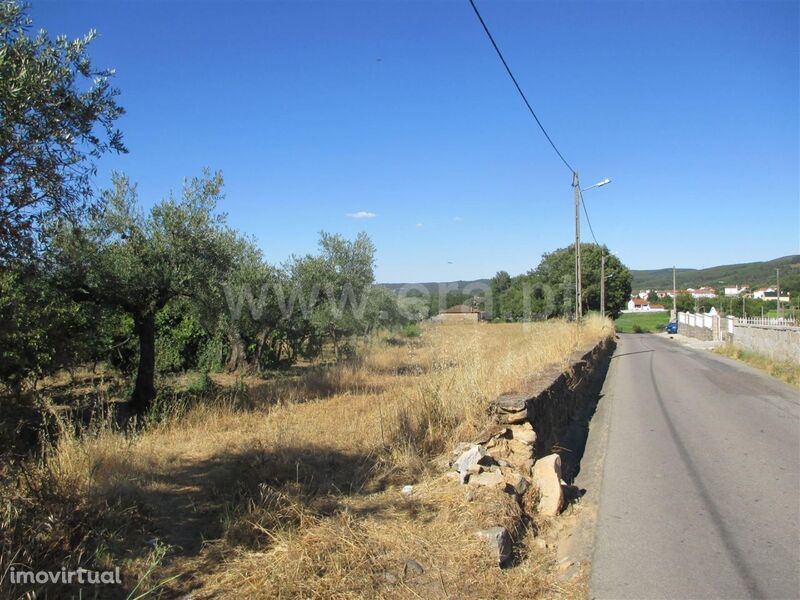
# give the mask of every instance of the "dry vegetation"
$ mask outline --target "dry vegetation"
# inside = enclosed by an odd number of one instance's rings
[[[139,581],[134,596],[149,591],[170,596],[191,592],[196,599],[223,596],[235,589],[237,596],[270,598],[439,597],[542,597],[570,594],[551,573],[552,556],[530,544],[533,533],[520,531],[518,564],[503,571],[492,565],[475,533],[476,526],[516,523],[519,507],[508,494],[486,489],[469,492],[441,472],[441,454],[486,425],[486,402],[548,365],[564,363],[571,352],[592,344],[611,331],[610,323],[596,318],[579,327],[565,322],[497,325],[450,325],[426,328],[420,338],[374,338],[354,361],[275,380],[238,380],[231,376],[215,376],[216,390],[226,390],[213,401],[175,404],[142,429],[121,431],[102,419],[78,436],[66,427],[41,461],[29,462],[3,490],[1,577],[11,562],[59,569],[62,563],[122,567],[125,597]],[[404,577],[403,564],[413,558],[425,567],[424,574]],[[415,485],[410,499],[398,494],[403,483]]]
[[[761,354],[740,349],[732,344],[725,344],[713,350],[722,355],[739,360],[764,371],[770,375],[787,383],[796,387],[800,388],[800,365],[791,361],[777,361]]]

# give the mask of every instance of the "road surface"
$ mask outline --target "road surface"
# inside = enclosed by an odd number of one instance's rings
[[[607,435],[590,588],[592,598],[800,598],[800,394],[797,390],[740,363],[685,346],[662,336],[621,334],[600,402],[607,403]]]

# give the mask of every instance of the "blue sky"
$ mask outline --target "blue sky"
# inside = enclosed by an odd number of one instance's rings
[[[114,67],[126,115],[120,122],[130,154],[102,159],[96,183],[106,186],[111,170],[123,171],[137,181],[144,206],[151,205],[206,166],[225,173],[227,211],[231,225],[254,236],[271,262],[315,250],[319,229],[351,236],[366,230],[377,246],[377,279],[384,282],[468,279],[490,276],[502,268],[515,275],[536,266],[542,253],[573,242],[571,175],[544,139],[513,88],[467,1],[125,2],[34,2],[31,11],[35,27],[76,37],[95,27],[100,36],[90,50],[97,67]],[[800,84],[799,4],[795,2],[622,2],[510,2],[478,0],[478,6],[537,113],[585,186],[609,176],[613,184],[584,194],[596,235],[631,268],[699,267],[772,258],[800,251]],[[375,214],[373,218],[353,218],[359,211]]]

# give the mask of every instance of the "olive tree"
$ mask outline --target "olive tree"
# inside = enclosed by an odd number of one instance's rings
[[[96,70],[86,52],[95,35],[93,30],[81,39],[69,40],[65,35],[51,39],[43,30],[31,36],[31,22],[19,2],[5,0],[0,3],[0,264],[16,258],[30,257],[37,249],[37,242],[42,240],[42,225],[53,216],[80,220],[91,200],[91,177],[95,171],[94,160],[108,151],[126,152],[121,133],[114,126],[124,111],[117,102],[118,91],[111,84],[113,70]]]
[[[125,176],[114,175],[112,188],[103,194],[103,209],[90,217],[81,228],[64,226],[56,238],[54,261],[62,287],[72,290],[74,299],[117,308],[131,315],[139,344],[139,361],[130,405],[138,413],[146,412],[155,396],[156,315],[171,300],[180,297],[198,299],[214,292],[230,273],[235,258],[224,216],[214,212],[222,194],[222,176],[206,172],[203,176],[189,180],[184,185],[180,199],[171,197],[154,205],[147,216],[139,209],[136,188]]]

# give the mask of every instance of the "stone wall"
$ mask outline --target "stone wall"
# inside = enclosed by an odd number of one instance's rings
[[[524,398],[529,420],[537,434],[536,451],[537,458],[546,455],[557,447],[571,424],[586,406],[588,402],[596,397],[602,385],[610,357],[616,345],[614,338],[608,337],[590,349],[575,353],[570,357],[569,366],[566,370],[555,368],[529,381],[514,395]],[[501,396],[496,402],[500,402],[505,396]]]
[[[515,499],[519,509],[517,519],[509,526],[503,527],[498,523],[475,532],[488,542],[494,557],[501,566],[506,565],[512,554],[513,541],[525,527],[527,507],[533,502],[539,517],[556,517],[564,506],[566,484],[562,474],[562,451],[577,455],[583,452],[568,440],[570,430],[595,406],[615,344],[615,338],[609,335],[597,345],[572,355],[566,369],[556,366],[525,382],[520,388],[501,395],[489,404],[488,410],[495,423],[471,441],[460,443],[454,450],[450,462],[451,474],[463,484],[477,489],[501,491]],[[530,492],[530,501],[522,500]]]
[[[705,327],[699,327],[693,326],[683,323],[679,323],[678,328],[678,333],[697,339],[707,341],[713,341],[713,330]]]
[[[758,353],[769,357],[774,360],[800,363],[800,328],[792,327],[786,327],[747,325],[737,323],[732,338],[734,345],[744,350]]]

